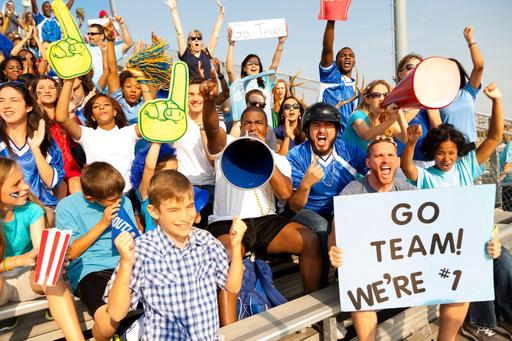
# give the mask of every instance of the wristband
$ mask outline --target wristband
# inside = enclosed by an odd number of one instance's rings
[[[219,80],[223,80],[224,78],[223,74],[220,74],[218,77]]]
[[[468,47],[470,47],[476,44],[477,44],[477,43],[473,41],[474,42],[470,42],[468,45]]]
[[[6,262],[6,261],[8,258],[8,257],[4,259],[2,263],[2,265],[4,272],[7,272],[11,270],[9,269],[8,268]]]

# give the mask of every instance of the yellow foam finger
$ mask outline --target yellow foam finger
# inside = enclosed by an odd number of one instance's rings
[[[48,59],[52,68],[59,77],[63,79],[71,79],[88,73],[92,66],[92,57],[84,42],[79,30],[67,6],[60,0],[53,0],[52,7],[55,15],[60,25],[63,35],[63,39],[51,43],[48,48]]]
[[[170,83],[169,98],[181,108],[185,110],[187,106],[188,90],[188,76],[189,76],[187,64],[181,61],[176,61],[173,65]]]

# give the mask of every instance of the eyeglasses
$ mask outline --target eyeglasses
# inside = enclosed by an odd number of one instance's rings
[[[88,37],[89,36],[100,35],[103,33],[97,32],[87,32]]]
[[[414,69],[416,69],[414,68],[418,65],[416,64],[406,64],[403,69],[404,70],[410,71]]]
[[[246,67],[247,66],[259,65],[260,64],[256,61],[250,61],[246,63]]]
[[[368,144],[368,148],[372,145],[373,145],[380,142],[388,142],[392,143],[395,147],[398,147],[393,137],[385,135],[378,135]]]
[[[189,40],[194,41],[200,41],[202,40],[202,36],[196,36],[194,37],[189,37]]]
[[[293,108],[294,109],[298,110],[300,107],[300,105],[296,103],[292,104],[284,104],[283,107],[285,110],[289,110]]]
[[[367,96],[372,98],[375,99],[380,98],[382,95],[382,97],[386,97],[389,93],[390,92],[372,92],[367,95]]]
[[[264,108],[266,105],[266,103],[264,102],[253,101],[249,101],[248,104],[251,106],[256,106],[260,108]]]

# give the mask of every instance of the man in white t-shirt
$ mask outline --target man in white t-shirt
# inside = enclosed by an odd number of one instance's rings
[[[283,200],[288,199],[292,193],[291,168],[286,158],[273,152],[276,167],[268,183],[257,189],[244,191],[229,185],[223,176],[217,170],[215,178],[215,196],[213,214],[209,219],[209,231],[222,242],[225,247],[231,252],[229,230],[233,217],[237,216],[243,219],[248,228],[243,239],[242,255],[247,251],[254,251],[260,254],[275,253],[285,253],[298,254],[300,259],[300,270],[303,281],[305,293],[311,293],[319,289],[322,262],[318,239],[316,235],[311,229],[276,214],[274,195]],[[227,145],[236,140],[231,136],[227,135],[224,130],[219,128],[219,117],[215,107],[216,98],[218,94],[217,85],[217,78],[202,83],[200,89],[204,99],[203,118],[203,124],[207,138],[207,148],[209,152],[215,159],[215,169],[219,170],[221,153]],[[264,111],[256,106],[248,106],[241,115],[241,136],[249,135],[264,141],[268,128],[267,117]],[[226,325],[236,321],[236,306],[237,296],[221,291],[219,295],[219,304],[221,325]]]
[[[92,24],[88,28],[87,35],[89,42],[87,45],[92,57],[93,79],[92,79],[95,85],[100,78],[103,72],[103,59],[101,50],[99,46],[105,41],[104,27],[99,24]],[[128,30],[123,18],[120,16],[116,16],[115,19],[119,24],[122,30],[123,42],[116,42],[115,47],[116,59],[121,60],[127,52],[133,45],[133,41],[130,33]]]

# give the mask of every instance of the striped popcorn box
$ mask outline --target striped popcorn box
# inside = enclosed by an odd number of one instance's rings
[[[40,285],[54,286],[58,279],[62,269],[63,261],[64,261],[72,231],[68,230],[60,230],[55,228],[43,230],[41,238],[40,247],[36,265],[35,278],[35,282]]]

